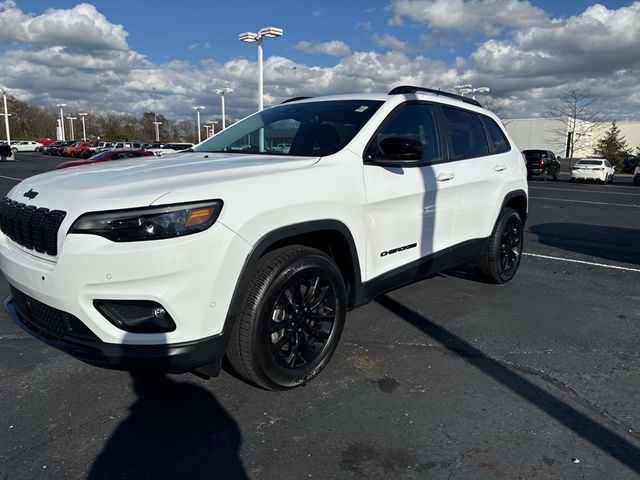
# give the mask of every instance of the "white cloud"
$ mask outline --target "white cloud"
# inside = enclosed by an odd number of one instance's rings
[[[15,2],[9,0],[0,4],[0,39],[23,42],[33,45],[46,46],[61,46],[77,50],[92,51],[102,50],[111,51],[124,51],[128,50],[126,39],[127,34],[122,25],[116,25],[111,23],[92,5],[84,3],[78,5],[71,9],[51,9],[39,16],[27,15],[17,8]]]
[[[410,54],[429,44],[443,46],[445,31],[415,28],[415,41],[405,41],[391,35],[374,37],[374,41],[391,49],[387,52],[353,51],[340,40],[317,44],[299,42],[295,47],[302,51],[337,56],[335,64],[327,67],[295,62],[282,56],[267,56],[264,64],[266,105],[271,105],[293,96],[359,92],[384,92],[404,83],[452,91],[454,85],[470,83],[491,88],[492,95],[501,99],[510,117],[544,112],[546,103],[569,86],[589,88],[602,97],[608,111],[640,114],[640,94],[636,83],[640,73],[640,28],[640,2],[626,7],[613,10],[596,4],[575,17],[534,22],[523,26],[510,23],[510,34],[481,43],[470,56],[459,56],[449,62],[436,61],[425,55]],[[235,90],[226,99],[227,113],[236,119],[255,111],[257,103],[257,63],[252,59],[233,59],[225,63],[208,60],[196,64],[180,61],[153,63],[126,46],[127,34],[121,26],[112,24],[97,11],[90,21],[100,23],[100,40],[88,45],[72,34],[30,29],[37,18],[62,19],[68,23],[74,14],[82,25],[90,25],[82,14],[96,9],[86,4],[67,10],[51,10],[39,16],[23,13],[12,0],[0,1],[0,36],[4,49],[0,54],[0,68],[3,83],[20,98],[42,105],[68,104],[70,108],[97,108],[141,115],[143,111],[154,110],[175,119],[193,117],[192,105],[206,105],[203,120],[207,121],[220,115],[220,100],[212,90],[227,85]],[[12,28],[4,29],[8,19],[12,19]],[[207,44],[197,43],[195,49],[207,48]],[[105,47],[96,51],[96,42]]]
[[[389,22],[393,25],[402,25],[405,18],[415,22],[424,24],[436,29],[455,30],[466,33],[480,32],[489,35],[496,35],[506,27],[520,27],[541,24],[547,20],[547,16],[543,10],[532,5],[529,1],[513,0],[392,0],[390,9],[395,13]]]
[[[380,35],[374,34],[373,38],[375,43],[379,46],[384,47],[390,48],[392,50],[400,52],[407,52],[408,48],[407,44],[396,37],[392,35],[388,34]]]
[[[345,56],[350,54],[350,49],[348,45],[342,41],[338,40],[331,40],[331,41],[315,44],[313,44],[307,41],[300,41],[295,46],[296,49],[307,53],[319,53],[338,57]]]
[[[208,42],[202,43],[197,42],[187,46],[188,50],[194,50],[199,48],[203,49],[207,49],[207,50],[211,48],[211,44],[207,41]]]
[[[607,77],[619,70],[640,67],[640,31],[637,27],[640,22],[640,1],[628,6],[613,11],[601,5],[591,6],[580,15],[547,23],[546,25],[523,28],[508,40],[487,40],[470,57],[481,72],[525,78],[552,76],[558,80],[579,75],[583,77]]]

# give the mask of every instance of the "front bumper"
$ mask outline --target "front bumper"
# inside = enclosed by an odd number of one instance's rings
[[[9,284],[19,291],[45,305],[79,319],[102,343],[109,344],[139,346],[156,345],[180,345],[219,335],[223,332],[235,284],[251,247],[237,235],[218,221],[207,231],[179,238],[144,242],[116,243],[94,235],[71,234],[66,236],[55,262],[37,256],[0,233],[0,267]],[[174,331],[160,333],[134,333],[123,330],[105,318],[94,305],[95,300],[151,301],[159,303],[177,324]]]
[[[67,330],[58,328],[50,323],[48,329],[36,319],[30,309],[20,308],[20,304],[24,305],[24,294],[12,288],[14,293],[5,299],[5,308],[15,323],[27,332],[38,339],[87,363],[101,367],[126,370],[141,368],[151,368],[172,373],[186,372],[202,366],[214,364],[224,356],[228,340],[223,334],[193,341],[167,345],[134,345],[112,344],[103,342],[89,332],[79,328]],[[71,316],[58,310],[59,317],[69,321]],[[22,296],[23,302],[16,301],[15,295]],[[70,320],[75,325],[78,320],[74,318]],[[42,310],[44,306],[39,304],[37,309]],[[49,313],[54,309],[49,306]]]

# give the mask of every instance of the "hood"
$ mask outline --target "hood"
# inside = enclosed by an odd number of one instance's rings
[[[59,252],[65,241],[65,234],[73,222],[83,213],[148,206],[153,204],[174,203],[224,197],[226,192],[242,197],[248,194],[247,179],[253,179],[253,185],[270,185],[270,179],[261,180],[262,176],[289,174],[316,163],[319,158],[236,154],[210,154],[194,152],[166,158],[146,157],[85,165],[56,170],[26,179],[12,189],[7,196],[13,200],[23,204],[65,212],[57,234]],[[53,261],[57,258],[14,244],[32,255]]]
[[[12,189],[8,196],[17,201],[47,208],[69,210],[80,205],[84,211],[126,208],[149,205],[162,196],[175,190],[186,189],[250,177],[275,174],[310,166],[319,160],[315,157],[303,157],[193,152],[164,158],[152,157],[139,157],[134,159],[92,164],[52,171],[26,179]],[[33,192],[25,197],[26,192]]]

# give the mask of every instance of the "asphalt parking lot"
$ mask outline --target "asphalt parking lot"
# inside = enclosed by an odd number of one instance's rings
[[[515,281],[500,287],[481,283],[470,268],[459,268],[393,292],[349,314],[340,346],[327,369],[309,385],[284,393],[264,392],[244,383],[227,370],[216,379],[204,380],[192,375],[146,375],[104,370],[88,366],[39,342],[17,328],[2,310],[0,319],[0,479],[231,478],[272,479],[408,478],[511,479],[623,479],[640,477],[640,187],[631,187],[631,177],[617,177],[612,185],[570,184],[566,175],[557,182],[530,182],[530,210],[525,237],[525,255]],[[23,153],[17,162],[0,162],[0,189],[3,196],[18,180],[53,168],[61,159]],[[0,294],[8,294],[7,282],[0,279]]]

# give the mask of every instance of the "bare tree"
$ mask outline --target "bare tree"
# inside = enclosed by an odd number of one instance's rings
[[[484,108],[492,112],[496,115],[501,118],[505,112],[506,108],[506,104],[505,101],[499,98],[488,95],[481,98],[480,102]]]
[[[546,114],[547,117],[557,120],[560,126],[557,132],[554,132],[558,138],[566,138],[566,153],[569,158],[573,158],[575,152],[590,146],[591,138],[595,124],[600,120],[600,114],[596,107],[600,97],[591,95],[589,89],[567,89],[560,96],[557,101],[548,107]]]

